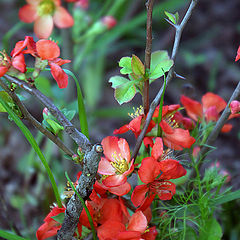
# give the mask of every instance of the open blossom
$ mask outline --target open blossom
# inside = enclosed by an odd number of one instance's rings
[[[182,95],[180,100],[186,110],[187,113],[189,117],[196,121],[201,121],[206,120],[204,121],[209,122],[211,121],[215,122],[219,119],[220,115],[220,112],[226,107],[227,103],[219,96],[213,93],[209,92],[202,96],[202,103],[199,102],[187,97],[183,95]],[[225,124],[222,129],[221,131],[224,132],[228,132],[232,129],[232,125],[230,124]]]
[[[46,61],[47,64],[50,65],[51,71],[51,73],[53,77],[56,81],[60,89],[61,88],[66,88],[68,84],[68,77],[67,75],[60,66],[62,65],[70,62],[70,60],[64,60],[60,58],[59,59],[60,53],[60,49],[56,43],[50,40],[41,39],[35,43],[35,42],[32,37],[26,36],[24,41],[19,41],[16,45],[11,54],[13,58],[22,54],[30,54],[32,55],[41,61]]]
[[[136,186],[132,194],[131,200],[135,206],[141,206],[141,209],[148,207],[151,203],[156,195],[162,200],[167,200],[171,199],[174,194],[175,194],[176,188],[175,184],[167,180],[179,178],[186,175],[186,171],[183,167],[177,160],[171,159],[166,159],[160,160],[163,152],[163,147],[162,143],[161,138],[156,138],[156,141],[153,147],[152,152],[152,156],[143,159],[140,167],[138,173],[141,181],[146,184]]]
[[[53,28],[54,24],[60,28],[67,28],[73,26],[74,21],[72,17],[66,9],[61,6],[61,0],[26,0],[28,4],[24,5],[19,11],[19,16],[20,20],[26,23],[30,23],[34,22],[34,32],[38,38],[47,38],[51,35]]]
[[[101,158],[101,160],[99,164],[98,172],[103,175],[107,176],[105,177],[107,178],[103,179],[102,183],[108,187],[116,187],[126,183],[127,179],[127,176],[134,170],[133,161],[134,160],[130,161],[130,151],[129,146],[126,140],[122,138],[118,139],[117,137],[109,136],[105,138],[104,138],[101,143],[103,147],[105,157]]]

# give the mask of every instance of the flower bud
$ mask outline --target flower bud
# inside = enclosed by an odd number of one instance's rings
[[[113,28],[117,23],[116,19],[112,16],[106,16],[102,18],[102,23],[109,29]]]

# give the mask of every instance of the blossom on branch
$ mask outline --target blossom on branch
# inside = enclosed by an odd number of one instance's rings
[[[67,28],[73,26],[74,22],[73,18],[67,10],[61,6],[61,0],[26,0],[27,4],[20,8],[19,12],[19,16],[20,20],[26,23],[30,23],[34,22],[34,32],[38,38],[47,38],[51,35],[53,28],[54,24],[60,28]]]

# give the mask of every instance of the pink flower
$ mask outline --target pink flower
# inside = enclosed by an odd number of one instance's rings
[[[113,28],[117,23],[116,19],[112,16],[106,16],[102,18],[102,23],[109,29]]]
[[[24,5],[19,11],[19,16],[20,20],[26,23],[30,23],[34,22],[34,32],[38,38],[47,38],[51,35],[53,28],[54,23],[58,28],[67,28],[73,26],[74,22],[72,17],[66,9],[61,6],[61,0],[26,0],[28,4]]]
[[[118,139],[117,137],[109,136],[105,138],[104,138],[101,143],[103,147],[105,157],[100,160],[98,171],[99,173],[106,176],[106,178],[101,182],[108,187],[116,187],[126,183],[127,179],[127,176],[134,170],[133,161],[134,160],[130,161],[130,151],[129,146],[126,140],[122,138]]]

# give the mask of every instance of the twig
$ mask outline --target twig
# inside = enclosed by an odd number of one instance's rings
[[[27,109],[20,100],[15,92],[10,90],[6,84],[2,81],[0,79],[0,85],[9,95],[13,99],[15,103],[19,108],[25,119],[26,119],[36,128],[53,142],[68,155],[69,155],[71,158],[74,153],[67,147],[64,144],[60,139],[55,136],[41,125],[28,111]]]
[[[64,129],[69,136],[77,143],[77,145],[81,147],[83,152],[88,151],[90,147],[91,149],[91,144],[87,137],[76,129],[72,124],[58,108],[54,105],[52,101],[43,94],[37,89],[33,87],[32,87],[27,83],[14,77],[9,76],[5,74],[5,78],[12,83],[14,83],[18,86],[37,98],[44,106],[46,106],[53,116],[57,118],[57,119],[64,128]]]
[[[72,124],[59,109],[55,106],[51,100],[34,87],[23,81],[11,76],[5,75],[5,78],[12,83],[14,83],[18,86],[37,98],[43,105],[47,107],[53,116],[57,118],[57,119],[64,128],[66,132],[81,148],[84,154],[83,165],[83,170],[76,189],[80,195],[84,200],[87,200],[91,193],[96,176],[101,154],[103,150],[101,145],[99,144],[92,145],[86,136],[77,130]],[[76,195],[74,194],[69,201],[66,208],[64,221],[61,228],[58,232],[57,240],[71,240],[76,229],[79,219],[80,214],[83,208],[82,204]]]
[[[196,164],[198,164],[198,169],[200,169],[203,163],[203,159],[205,158],[207,153],[210,149],[210,146],[212,146],[219,134],[222,128],[228,119],[231,113],[230,108],[230,104],[233,100],[237,100],[240,96],[240,82],[239,82],[225,108],[223,112],[217,122],[214,128],[208,137],[206,143],[201,149],[198,155],[198,157],[196,161]],[[191,179],[195,178],[196,174],[197,173],[193,170],[188,178]]]
[[[145,135],[148,127],[152,118],[152,116],[156,108],[160,101],[163,92],[164,86],[163,84],[162,86],[158,93],[152,102],[146,119],[145,124],[138,138],[137,139],[135,147],[133,151],[132,158],[134,158],[135,159],[137,155],[142,142]],[[172,52],[171,59],[175,61],[177,52],[178,50],[182,32],[190,17],[193,11],[193,10],[197,4],[198,0],[192,0],[190,5],[180,25],[174,26],[176,27],[176,31],[173,49]],[[166,85],[167,87],[169,83],[175,75],[174,70],[174,64],[173,66],[168,73],[166,80]]]
[[[146,34],[146,40],[145,59],[144,66],[146,71],[150,69],[151,60],[152,44],[152,15],[154,0],[148,0],[146,4],[147,12],[147,24],[146,29],[147,27]],[[147,114],[149,110],[149,78],[148,78],[144,80],[143,99],[144,113]]]

